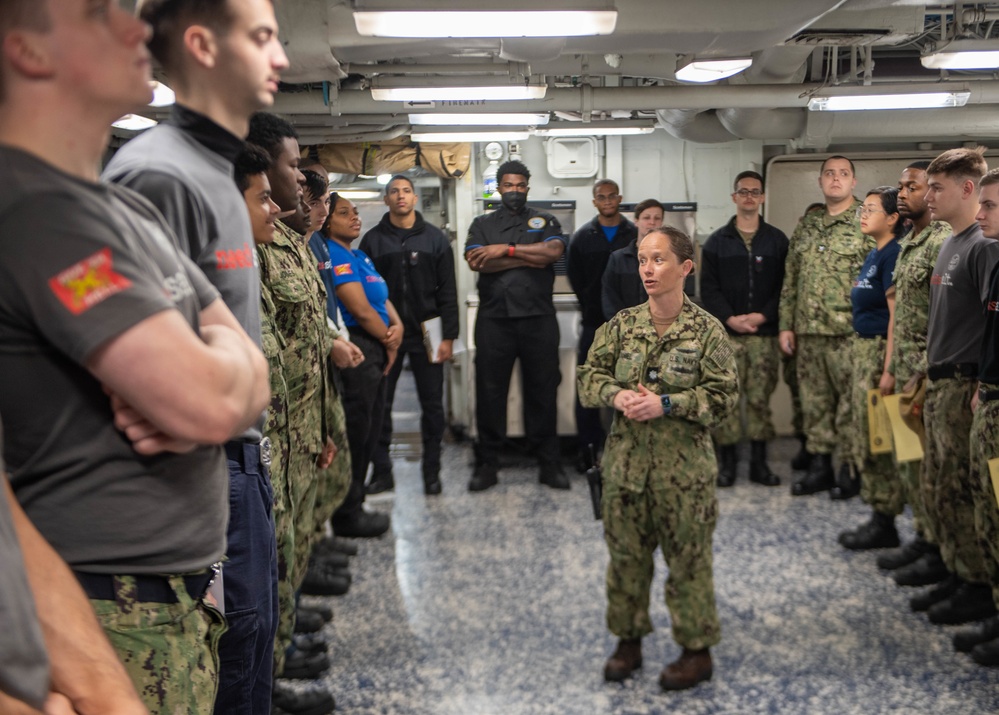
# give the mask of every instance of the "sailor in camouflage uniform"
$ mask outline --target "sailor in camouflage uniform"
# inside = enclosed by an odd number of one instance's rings
[[[849,291],[874,241],[860,234],[856,211],[861,202],[852,196],[856,181],[853,163],[844,157],[832,156],[824,161],[818,181],[826,200],[826,210],[809,212],[800,221],[791,238],[780,302],[780,347],[787,354],[797,353],[797,365],[807,446],[811,459],[807,474],[792,484],[792,495],[803,495],[833,488],[832,454],[839,445],[844,477],[848,474],[852,459],[848,433],[850,424],[852,312]],[[855,493],[848,478],[843,478],[838,496],[847,497]]]
[[[893,353],[889,368],[895,379],[895,392],[900,393],[914,386],[917,380],[924,380],[927,372],[926,341],[929,306],[930,280],[935,262],[943,241],[950,233],[950,225],[939,221],[931,221],[925,199],[927,188],[926,170],[930,161],[917,161],[904,168],[899,181],[898,209],[902,218],[910,221],[910,230],[901,240],[895,271],[896,304],[893,328]],[[911,506],[917,537],[897,550],[881,555],[877,561],[879,567],[893,571],[892,578],[901,585],[920,586],[935,583],[947,575],[936,542],[933,525],[926,511],[919,483],[920,461],[897,462],[896,468],[904,499]]]
[[[591,407],[613,406],[616,410],[603,458],[604,485],[602,511],[610,561],[607,574],[607,626],[621,640],[604,669],[607,680],[623,680],[641,665],[641,638],[652,631],[648,608],[655,548],[661,547],[670,572],[665,591],[675,640],[684,648],[681,657],[662,671],[659,684],[665,689],[685,689],[711,677],[710,647],[720,641],[720,627],[715,605],[712,568],[712,537],[717,515],[715,488],[717,469],[710,430],[728,415],[738,399],[738,380],[733,348],[721,323],[683,296],[683,280],[692,269],[693,244],[685,234],[669,226],[652,231],[639,245],[640,273],[651,300],[621,312],[597,331],[585,365],[578,367],[578,390],[583,405]]]

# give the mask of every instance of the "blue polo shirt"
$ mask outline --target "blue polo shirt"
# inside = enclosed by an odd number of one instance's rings
[[[890,319],[886,293],[894,284],[894,275],[895,265],[900,248],[897,237],[880,249],[872,249],[866,258],[851,292],[854,330],[863,337],[886,336]]]
[[[386,307],[389,293],[386,282],[378,272],[370,258],[361,250],[349,250],[332,240],[327,240],[334,288],[353,282],[360,282],[367,299],[388,327],[390,321]],[[361,327],[338,297],[337,302],[346,327]]]

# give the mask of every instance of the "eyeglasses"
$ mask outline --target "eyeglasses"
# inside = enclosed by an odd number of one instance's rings
[[[593,197],[596,202],[603,203],[613,201],[621,198],[620,194],[615,193],[608,195],[599,194]]]
[[[865,206],[857,207],[856,214],[857,218],[865,218],[872,215],[876,213],[885,213],[887,216],[886,212],[881,209],[874,208],[870,208]]]
[[[742,198],[747,198],[749,197],[758,198],[763,195],[764,191],[757,189],[739,189],[733,193],[737,195]]]

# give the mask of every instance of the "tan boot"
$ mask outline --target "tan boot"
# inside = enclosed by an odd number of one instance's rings
[[[681,690],[690,688],[712,677],[713,669],[712,661],[709,649],[695,650],[684,648],[680,657],[662,670],[659,680],[660,686],[665,690]]]
[[[632,672],[642,666],[641,639],[620,639],[615,651],[605,664],[604,671],[604,677],[605,681],[621,682],[630,676]]]

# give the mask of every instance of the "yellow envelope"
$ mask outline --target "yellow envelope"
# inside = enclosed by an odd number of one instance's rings
[[[994,495],[999,506],[999,458],[993,458],[988,461],[988,465],[992,483]]]
[[[868,420],[870,447],[870,454],[879,454],[892,453],[892,431],[887,411],[879,388],[868,389],[867,398]]]
[[[890,422],[894,449],[897,462],[920,461],[923,457],[923,448],[917,433],[911,429],[902,417],[899,407],[899,400],[900,396],[896,394],[883,397],[882,401],[885,407]]]

